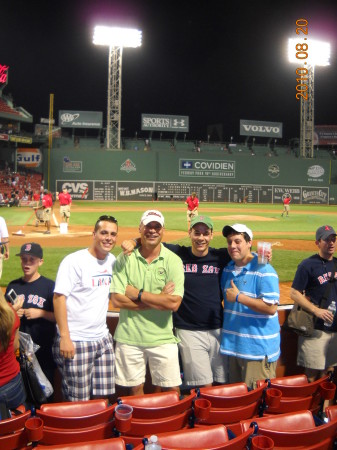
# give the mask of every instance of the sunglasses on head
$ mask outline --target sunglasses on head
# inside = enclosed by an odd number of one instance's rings
[[[103,215],[98,218],[97,222],[102,221],[107,221],[112,222],[117,224],[118,223],[117,219],[113,216],[107,215]]]

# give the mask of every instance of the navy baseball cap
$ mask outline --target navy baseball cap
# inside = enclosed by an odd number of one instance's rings
[[[325,240],[330,236],[332,235],[336,236],[337,235],[335,231],[332,227],[328,225],[324,225],[317,229],[316,234],[316,241],[319,241],[320,239]]]
[[[16,254],[16,256],[20,256],[29,255],[37,257],[41,259],[43,258],[43,251],[41,246],[37,243],[27,243],[22,245],[21,249],[19,254]]]

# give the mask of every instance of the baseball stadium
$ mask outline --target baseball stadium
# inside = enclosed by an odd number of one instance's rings
[[[145,210],[159,210],[165,217],[164,242],[190,246],[186,217],[186,198],[194,191],[199,199],[198,216],[209,216],[214,224],[211,246],[218,249],[228,246],[222,232],[224,225],[245,224],[253,231],[253,251],[257,250],[257,241],[271,242],[272,248],[272,265],[279,276],[280,302],[278,311],[281,328],[281,353],[277,367],[277,378],[284,379],[298,393],[287,396],[282,390],[283,406],[270,406],[267,415],[295,414],[301,410],[303,417],[319,410],[327,398],[318,389],[301,397],[302,379],[292,386],[291,381],[303,372],[296,364],[297,334],[282,327],[293,305],[290,290],[299,262],[317,252],[315,237],[316,230],[323,225],[335,226],[337,207],[337,190],[336,127],[321,126],[315,129],[315,142],[309,155],[302,147],[300,139],[282,140],[282,123],[241,120],[241,140],[226,142],[214,139],[188,141],[184,135],[188,130],[188,116],[141,114],[142,131],[136,137],[121,137],[119,128],[114,130],[112,122],[110,132],[117,135],[117,144],[109,142],[109,134],[103,124],[103,113],[95,111],[61,110],[54,115],[51,106],[49,118],[35,124],[32,116],[24,107],[15,107],[13,101],[5,92],[6,82],[0,88],[0,215],[5,219],[9,233],[10,258],[3,261],[1,287],[4,293],[7,285],[21,274],[20,258],[16,257],[24,243],[32,242],[40,244],[44,253],[40,274],[55,281],[60,262],[68,255],[91,244],[94,225],[99,217],[106,214],[118,220],[117,243],[112,252],[116,256],[122,252],[121,245],[124,240],[138,238],[141,217]],[[147,378],[146,391],[151,407],[147,408],[144,402],[133,404],[133,421],[123,430],[123,423],[116,420],[110,406],[100,404],[97,410],[83,409],[70,418],[49,413],[38,412],[45,422],[44,437],[31,437],[34,447],[38,441],[50,448],[126,448],[126,444],[141,450],[143,437],[156,432],[165,443],[165,433],[191,428],[202,430],[206,425],[209,439],[221,426],[230,424],[237,436],[230,442],[216,444],[216,437],[212,448],[244,449],[251,432],[239,428],[239,424],[258,416],[257,405],[266,404],[266,394],[250,403],[244,404],[246,394],[214,394],[217,400],[201,393],[198,406],[195,391],[185,392],[186,407],[174,397],[169,413],[167,404],[156,403],[153,386]],[[281,418],[281,431],[269,430],[268,425],[261,425],[264,434],[279,443],[275,448],[319,449],[332,448],[332,436],[337,436],[336,410],[332,410],[319,435],[310,428],[311,436],[296,447],[289,441],[300,437],[302,429],[294,431],[282,439],[278,436],[285,427]],[[50,192],[53,202],[49,234],[38,196]],[[66,189],[72,199],[69,221],[65,223],[60,213],[59,193]],[[109,305],[108,326],[113,335],[119,317],[119,310]],[[26,442],[22,430],[13,428],[14,435],[22,439],[13,444],[4,442],[5,448],[26,448],[17,442]],[[54,401],[62,403],[61,380],[57,379]],[[165,448],[185,448],[171,441]],[[84,445],[84,441],[97,441],[97,447]],[[66,428],[75,437],[64,437]],[[0,66],[3,75],[8,73],[8,68]],[[4,435],[0,424],[0,446]],[[24,130],[26,126],[35,128],[33,132]],[[284,199],[289,206],[284,214]],[[322,382],[333,384],[326,376]],[[48,425],[55,429],[48,435]],[[58,437],[55,428],[63,430]]]

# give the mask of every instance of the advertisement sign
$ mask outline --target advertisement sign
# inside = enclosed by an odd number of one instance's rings
[[[103,127],[103,113],[94,111],[71,111],[59,110],[59,127],[78,128],[86,128],[99,129]]]
[[[146,131],[158,131],[189,132],[189,117],[187,116],[160,115],[157,114],[142,114],[141,119],[141,130]]]
[[[27,168],[35,168],[40,166],[42,161],[42,154],[38,148],[18,148],[17,151],[17,163],[18,165],[23,166]]]
[[[47,125],[39,124],[35,124],[35,128],[34,133],[36,136],[49,136],[49,126]],[[53,125],[52,130],[52,137],[55,138],[60,138],[62,135],[62,131],[60,127],[54,127]]]
[[[27,137],[21,136],[10,135],[9,140],[12,142],[27,144],[32,144],[32,139],[31,137]]]
[[[9,66],[3,65],[0,64],[0,89],[5,86],[7,85],[8,81],[8,72]]]
[[[255,121],[249,120],[240,120],[240,135],[245,136],[265,137],[270,138],[268,137],[275,138],[282,138],[283,128],[283,124],[274,122]]]
[[[71,161],[69,157],[68,156],[64,156],[63,161],[63,172],[68,173],[82,173],[82,161]]]
[[[336,145],[337,143],[337,127],[336,125],[326,126],[328,125],[316,126],[314,128],[314,144],[317,145]]]
[[[235,169],[236,163],[235,161],[215,160],[193,159],[186,160],[184,159],[179,159],[179,176],[200,177],[230,178],[235,178]]]
[[[93,181],[75,180],[71,181],[63,180],[57,180],[56,184],[56,188],[57,192],[61,192],[65,188],[67,189],[73,200],[93,200],[93,188],[94,184]]]

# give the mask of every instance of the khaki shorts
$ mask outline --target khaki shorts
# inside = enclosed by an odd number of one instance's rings
[[[176,335],[181,341],[178,345],[183,366],[184,380],[184,384],[190,386],[201,386],[215,382],[223,384],[228,381],[228,356],[220,354],[221,329],[208,330],[202,331],[176,329]]]
[[[70,216],[70,206],[68,205],[64,205],[60,206],[60,214],[62,218],[63,216],[69,218]]]
[[[198,211],[195,211],[187,210],[187,220],[190,221],[195,217],[198,216]]]
[[[285,204],[284,207],[284,211],[288,211],[289,212],[290,211],[290,207],[289,204]]]
[[[50,208],[44,208],[43,211],[43,220],[46,221],[50,221],[51,219],[51,215],[52,209]]]
[[[116,342],[115,352],[116,364],[116,384],[129,387],[138,386],[145,382],[146,372],[146,367],[148,362],[153,385],[163,387],[175,387],[181,385],[181,380],[178,353],[178,348],[177,344],[165,344],[154,347],[149,347],[135,346]]]
[[[271,379],[276,377],[276,373],[277,361],[273,362],[268,362],[266,358],[263,360],[249,360],[241,358],[229,356],[229,383],[245,382],[248,388],[255,389],[256,387],[256,382],[259,380]]]
[[[297,364],[303,367],[322,371],[332,366],[337,366],[337,333],[335,332],[328,333],[320,330],[314,330],[313,337],[307,337],[299,336],[298,341],[298,347]]]

